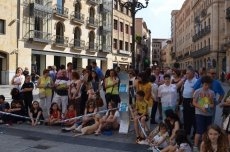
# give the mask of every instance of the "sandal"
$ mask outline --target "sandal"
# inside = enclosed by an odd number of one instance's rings
[[[94,135],[97,136],[101,134],[100,132],[95,132]]]

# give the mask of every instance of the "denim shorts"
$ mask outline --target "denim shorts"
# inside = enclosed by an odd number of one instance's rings
[[[196,133],[201,135],[207,130],[208,126],[212,124],[212,116],[206,116],[197,114],[195,115],[196,125]]]

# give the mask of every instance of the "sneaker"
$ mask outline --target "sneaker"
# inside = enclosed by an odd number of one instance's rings
[[[81,132],[82,126],[83,125],[79,125],[75,130],[75,131],[80,132]]]
[[[146,140],[142,140],[138,142],[138,144],[145,145],[149,145],[147,141]]]

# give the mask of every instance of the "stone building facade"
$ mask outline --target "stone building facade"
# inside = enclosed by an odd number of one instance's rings
[[[19,21],[17,13],[19,10],[20,5],[18,5],[17,1],[13,0],[1,0],[0,3],[0,54],[0,72],[1,70],[0,77],[0,84],[8,84],[11,79],[10,78],[15,74],[15,70],[18,65],[16,61],[18,57],[18,42],[17,40],[19,36]],[[14,12],[12,11],[8,11],[10,10],[14,10]]]
[[[112,40],[113,0],[74,0],[70,1],[62,0],[24,0],[20,1],[10,0],[4,0],[0,2],[1,9],[0,12],[0,26],[1,30],[0,39],[1,46],[0,47],[0,60],[1,80],[0,84],[9,84],[9,83],[15,72],[16,67],[27,67],[41,75],[43,70],[50,65],[55,65],[58,67],[62,64],[66,65],[68,62],[72,62],[75,70],[79,71],[92,61],[96,61],[99,67],[105,70],[113,67],[112,48]]]
[[[111,61],[113,62],[113,67],[119,66],[123,69],[128,68],[131,63],[131,57],[132,33],[132,22],[131,13],[127,8],[123,7],[119,4],[118,0],[114,0],[113,3],[113,29],[112,42],[113,46],[112,51],[113,56]]]
[[[149,67],[152,62],[151,50],[151,32],[148,28],[146,22],[142,19],[144,18],[137,18],[136,17],[135,22],[136,27],[135,25],[136,43],[136,50],[135,55],[136,61],[136,65],[135,67],[141,71],[145,69],[147,67]]]
[[[167,41],[167,39],[157,39],[153,38],[152,41],[152,49],[151,47],[152,51],[151,50],[152,54],[152,62],[153,66],[161,66],[161,68],[166,60],[165,61],[161,60],[164,58],[161,59],[161,54],[163,46],[162,43],[165,41]]]
[[[172,18],[176,19],[175,31],[172,31],[173,35],[175,35],[172,40],[173,40],[173,51],[176,52],[176,62],[180,63],[180,68],[185,68],[189,65],[193,65],[197,69],[201,67],[211,68],[215,68],[219,74],[223,71],[226,71],[226,47],[225,42],[227,33],[227,29],[228,23],[226,23],[226,12],[227,6],[228,1],[220,0],[185,0],[180,10],[175,13],[172,13]]]

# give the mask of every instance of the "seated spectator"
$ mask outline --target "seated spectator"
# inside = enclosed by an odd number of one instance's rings
[[[176,131],[180,129],[180,121],[178,116],[173,110],[169,109],[170,110],[166,110],[165,112],[166,120],[165,118],[165,122],[167,125],[170,138],[169,136],[169,142],[171,143],[175,143],[175,141]]]
[[[145,141],[143,140],[137,143],[142,144],[146,144],[146,143],[151,146],[152,149],[156,147],[160,149],[162,149],[168,146],[167,137],[168,139],[169,135],[167,129],[167,125],[164,123],[160,123],[158,127],[157,126],[157,131],[151,132]]]
[[[31,125],[34,126],[35,126],[42,123],[43,120],[44,122],[44,118],[42,113],[42,109],[39,105],[39,102],[37,101],[33,101],[32,106],[29,112],[29,116],[31,120]]]
[[[69,119],[77,117],[76,116],[76,112],[75,108],[73,104],[69,104],[67,108],[67,110],[64,116],[64,119]],[[70,126],[75,125],[73,124],[77,121],[74,119],[70,120],[65,121],[64,125],[66,126]]]
[[[25,110],[22,104],[22,101],[18,100],[13,100],[11,103],[11,108],[6,111],[6,112],[11,113],[15,115],[18,115],[19,117],[14,116],[9,114],[10,115],[4,115],[2,119],[3,119],[3,121],[10,125],[12,125],[12,123],[17,123],[19,124],[25,121],[25,118],[24,120],[23,116],[25,116]],[[22,117],[20,117],[21,115]]]
[[[188,139],[185,131],[183,130],[177,130],[176,133],[175,140],[176,144],[172,145],[174,144],[172,144],[162,150],[161,152],[192,152],[191,144]]]
[[[95,122],[94,116],[97,112],[97,108],[96,104],[94,100],[88,100],[86,104],[86,106],[83,117],[82,122],[79,122],[77,119],[76,121],[71,127],[67,127],[63,128],[62,129],[63,132],[67,132],[73,130],[77,132],[81,132],[81,129],[85,128],[84,127],[93,125]]]
[[[10,108],[10,106],[8,102],[5,102],[5,98],[4,95],[0,95],[0,111],[5,112],[7,112]],[[5,122],[2,120],[2,117],[4,117],[4,114],[1,114],[0,112],[0,124]]]
[[[100,134],[102,130],[103,131],[105,130],[108,131],[119,129],[120,123],[120,116],[119,112],[116,108],[116,104],[113,102],[109,102],[108,105],[108,110],[105,115],[101,118],[99,123],[100,123],[98,128],[95,132],[95,134],[96,136]]]
[[[136,141],[137,143],[145,138],[143,134],[144,133],[141,133],[140,127],[141,127],[146,131],[148,131],[149,130],[147,126],[146,121],[148,121],[149,118],[148,113],[148,104],[144,98],[145,94],[142,90],[138,91],[137,90],[136,97],[136,102],[135,109],[132,110],[134,121],[134,127],[136,135]],[[138,123],[140,122],[141,124]],[[139,126],[140,125],[142,126]]]
[[[205,133],[203,137],[203,140],[200,147],[200,152],[229,152],[229,144],[227,138],[227,137],[223,132],[219,126],[214,124],[215,125],[210,125]],[[194,152],[196,152],[195,149]]]
[[[97,112],[98,110],[96,104],[94,100],[91,99],[87,101],[85,110],[84,115],[82,120],[82,124],[78,126],[75,130],[79,132],[81,132],[81,129],[87,126],[90,126],[94,124],[95,123],[94,116]]]
[[[48,125],[56,125],[60,124],[61,118],[61,111],[57,103],[53,102],[51,105],[50,110],[50,114],[48,120],[46,120],[45,124]]]

